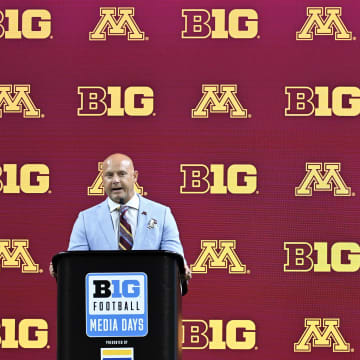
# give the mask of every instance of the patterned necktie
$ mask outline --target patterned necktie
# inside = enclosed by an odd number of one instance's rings
[[[127,208],[129,207],[125,206],[120,208],[120,212],[119,231],[119,249],[126,250],[131,250],[133,246],[133,238],[130,224],[126,221],[125,215],[129,209]]]

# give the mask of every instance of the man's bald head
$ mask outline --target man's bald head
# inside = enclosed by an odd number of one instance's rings
[[[122,162],[127,163],[134,171],[134,165],[132,159],[128,156],[124,154],[119,153],[115,153],[108,156],[103,162],[103,168],[110,165],[111,163]]]
[[[122,204],[127,203],[135,194],[134,186],[137,180],[138,172],[134,168],[133,161],[129,156],[119,153],[108,156],[103,163],[103,181],[104,189],[108,196],[115,202]]]

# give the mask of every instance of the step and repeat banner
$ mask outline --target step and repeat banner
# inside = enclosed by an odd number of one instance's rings
[[[360,180],[359,121],[360,108],[359,67],[360,4],[354,0],[246,0],[98,1],[37,1],[3,0],[0,5],[0,205],[1,220],[0,239],[0,359],[56,359],[56,283],[47,270],[53,254],[66,250],[73,224],[79,212],[105,200],[101,177],[103,159],[116,151],[132,157],[139,174],[137,190],[145,197],[170,206],[178,225],[187,260],[193,272],[188,295],[183,298],[183,360],[277,359],[358,359],[360,350],[359,284],[360,253],[358,216]]]

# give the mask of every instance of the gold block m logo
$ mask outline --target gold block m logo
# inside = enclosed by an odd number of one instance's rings
[[[246,274],[246,265],[242,264],[235,251],[237,241],[233,240],[213,240],[201,240],[201,245],[202,251],[199,256],[195,263],[191,265],[191,269],[193,273],[208,273],[208,267],[211,269],[227,269],[230,274]]]
[[[2,259],[1,264],[1,268],[20,268],[20,264],[22,273],[39,273],[39,265],[35,263],[28,251],[29,245],[29,240],[25,239],[13,239],[10,246],[10,240],[6,239],[0,239],[0,259]],[[11,252],[10,248],[11,246],[13,250]]]
[[[340,319],[332,318],[324,318],[322,322],[320,318],[305,318],[305,326],[306,328],[299,341],[294,344],[294,352],[311,352],[312,347],[329,347],[333,346],[333,352],[350,352],[350,344],[346,342],[339,330]],[[323,332],[320,328],[323,322]]]
[[[3,113],[22,113],[24,118],[40,118],[41,114],[39,108],[38,110],[30,97],[30,84],[24,85],[0,85],[0,118],[2,118]],[[11,94],[14,93],[13,97]]]
[[[347,186],[340,174],[341,167],[341,163],[324,163],[324,167],[322,163],[306,163],[306,169],[307,173],[299,186],[295,188],[295,196],[312,196],[312,186],[315,191],[333,191],[334,196],[351,196],[351,188]],[[321,173],[324,171],[324,174]]]
[[[209,114],[208,108],[210,107],[210,113],[229,113],[229,107],[231,107],[230,114],[230,118],[247,118],[247,109],[243,108],[237,97],[237,84],[219,85],[207,85],[202,85],[202,90],[203,96],[198,104],[195,109],[192,109],[192,118],[208,118]],[[220,92],[221,96],[216,95]]]
[[[98,41],[104,41],[107,39],[107,35],[112,36],[123,36],[127,35],[127,40],[145,40],[145,34],[140,29],[134,19],[135,9],[132,7],[100,7],[100,15],[101,17],[98,23],[92,32],[89,33],[89,40]],[[118,18],[116,18],[116,14],[118,14]]]
[[[341,18],[342,11],[342,7],[307,7],[307,14],[308,18],[300,31],[296,33],[296,40],[313,40],[313,32],[316,35],[334,35],[335,31],[335,40],[352,40],[352,32],[349,32],[346,27]],[[324,13],[324,8],[325,10],[326,17],[324,20],[322,17]]]

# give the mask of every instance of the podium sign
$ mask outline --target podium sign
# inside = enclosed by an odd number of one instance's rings
[[[147,292],[147,275],[144,273],[91,273],[86,275],[86,333],[88,337],[113,337],[146,336],[148,331],[147,321],[148,317],[147,308],[148,299]]]
[[[184,273],[183,259],[180,255],[164,251],[74,251],[57,254],[52,260],[57,274],[58,290],[58,360],[78,360],[80,355],[88,360],[104,360],[115,359],[148,360],[150,356],[156,356],[157,360],[181,360],[181,297],[180,274]],[[185,286],[182,293],[186,292]]]

